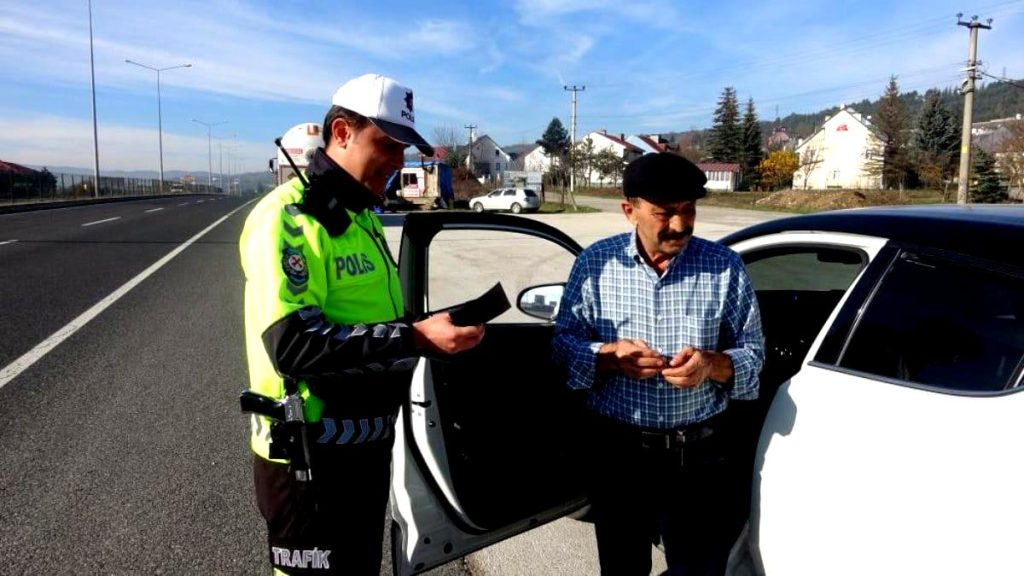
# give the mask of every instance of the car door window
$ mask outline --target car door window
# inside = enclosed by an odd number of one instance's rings
[[[516,195],[516,191],[514,190],[508,190],[504,192],[504,196],[514,196]]]
[[[836,305],[854,281],[867,262],[866,254],[855,248],[799,245],[757,250],[745,253],[743,257],[759,302],[766,347],[766,362],[761,376],[762,396],[770,399],[776,387],[795,374],[813,342]]]
[[[479,230],[441,230],[431,243],[428,253],[427,283],[428,291],[428,309],[437,310],[455,305],[477,297],[500,281],[513,307],[491,323],[545,323],[544,320],[525,315],[514,306],[521,291],[532,286],[562,282],[567,279],[575,258],[569,251],[547,240],[525,234]]]
[[[1000,391],[1019,384],[1024,354],[1024,275],[1017,271],[996,271],[993,266],[905,251],[887,273],[866,308],[840,358],[839,366],[878,376],[955,391]]]

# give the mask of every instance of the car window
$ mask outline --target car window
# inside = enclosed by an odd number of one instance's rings
[[[838,303],[867,263],[867,256],[859,250],[845,247],[798,245],[755,250],[742,255],[759,303],[766,349],[765,365],[761,375],[762,396],[769,400],[777,386],[794,375],[798,370],[811,345]]]
[[[489,196],[487,197],[497,197],[501,195],[502,194],[502,190],[496,190],[487,195]]]
[[[886,274],[867,306],[840,358],[839,366],[880,376],[957,391],[998,391],[1017,385],[1024,355],[1024,277],[1015,273],[996,272],[989,267],[927,255],[903,253]]]
[[[504,196],[514,196],[516,195],[516,191],[514,190],[507,190],[504,192]]]
[[[548,240],[524,234],[502,231],[472,230],[443,230],[431,241],[427,257],[428,310],[438,310],[478,297],[497,282],[501,282],[512,307],[491,323],[543,323],[547,321],[525,315],[516,308],[517,298],[521,291],[532,286],[563,282],[567,279],[575,258],[569,251]],[[480,258],[467,260],[471,254],[478,254]],[[554,301],[545,303],[554,307]]]
[[[524,193],[526,197],[536,197],[537,195],[534,190],[530,189],[526,189],[525,188]]]

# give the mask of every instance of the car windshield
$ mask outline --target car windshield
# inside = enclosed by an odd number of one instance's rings
[[[535,197],[537,196],[535,192],[530,189],[526,189],[525,188],[524,193],[526,197]]]

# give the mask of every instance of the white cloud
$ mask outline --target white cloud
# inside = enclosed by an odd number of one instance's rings
[[[16,112],[0,112],[0,124],[5,128],[0,133],[0,158],[17,163],[50,166],[67,166],[86,167],[94,165],[94,145],[91,121],[57,116],[25,116]],[[101,124],[98,131],[100,167],[101,173],[108,170],[159,170],[158,130],[131,127],[114,124]],[[201,167],[204,172],[209,162],[207,137],[186,135],[163,131],[163,156],[165,172],[171,170],[189,170]],[[212,160],[215,172],[219,170],[223,151],[225,164],[232,159],[241,172],[262,170],[273,151],[264,143],[226,139],[221,142],[214,138],[212,142]]]

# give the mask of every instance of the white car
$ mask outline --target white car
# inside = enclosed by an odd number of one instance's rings
[[[516,214],[526,211],[537,211],[540,207],[540,198],[533,189],[499,188],[485,195],[474,197],[469,201],[469,205],[472,210],[479,213],[484,211],[501,210],[506,210]]]
[[[767,344],[759,401],[730,404],[730,412],[747,425],[745,460],[752,488],[749,530],[734,548],[733,574],[803,575],[1024,574],[1018,531],[1024,514],[1024,493],[1016,484],[1024,475],[1019,443],[1024,430],[1024,206],[880,207],[771,220],[722,239],[743,256],[759,299]],[[430,302],[430,286],[477,279],[458,251],[439,261],[447,233],[506,247],[503,285],[516,287],[519,319],[492,322],[480,347],[446,359],[421,358],[397,429],[392,490],[392,549],[395,574],[416,574],[584,507],[579,451],[583,406],[550,361],[551,317],[563,285],[543,272],[552,262],[567,269],[581,247],[568,236],[542,223],[506,215],[410,214],[404,225],[400,264],[408,315],[415,317],[449,302]],[[549,248],[526,245],[527,236]],[[536,283],[518,291],[523,278]]]

